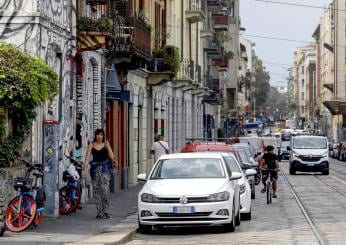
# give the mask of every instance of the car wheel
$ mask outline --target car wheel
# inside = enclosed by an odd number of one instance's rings
[[[251,220],[251,209],[250,207],[250,212],[248,213],[242,213],[241,215],[241,219],[244,220]]]
[[[139,222],[138,225],[138,232],[144,234],[150,234],[152,230],[152,226],[150,225],[144,225]]]
[[[255,187],[254,187],[251,192],[251,199],[255,199],[256,195],[255,194]]]
[[[292,167],[290,167],[289,171],[290,175],[295,175],[296,174],[296,170]]]
[[[329,170],[326,170],[321,172],[323,173],[321,174],[325,175],[329,175]]]
[[[231,223],[225,224],[223,225],[226,231],[230,232],[234,232],[235,230],[235,218],[234,205],[233,203],[232,214],[232,219]]]

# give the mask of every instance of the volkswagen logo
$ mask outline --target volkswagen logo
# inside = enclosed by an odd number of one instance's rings
[[[182,196],[180,199],[180,203],[183,204],[187,204],[188,202],[188,198],[186,196]]]

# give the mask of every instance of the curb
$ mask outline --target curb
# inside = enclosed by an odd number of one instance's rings
[[[64,243],[64,245],[76,245],[80,244],[93,245],[117,245],[124,244],[130,241],[131,236],[135,233],[138,227],[137,221],[138,217],[136,213],[127,217],[119,223],[96,235],[80,241],[71,243]]]

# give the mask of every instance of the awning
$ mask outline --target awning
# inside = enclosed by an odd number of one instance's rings
[[[130,91],[124,90],[107,90],[106,97],[107,100],[115,100],[120,101],[129,102],[130,98]]]
[[[323,103],[326,108],[327,106],[327,108],[333,115],[337,115],[344,114],[346,115],[346,101],[334,100],[332,101],[324,101]]]
[[[323,84],[323,86],[332,92],[334,92],[334,84],[330,83],[331,84]]]

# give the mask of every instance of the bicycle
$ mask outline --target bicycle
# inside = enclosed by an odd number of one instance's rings
[[[69,214],[74,211],[79,207],[81,199],[81,191],[80,178],[82,171],[82,165],[74,159],[72,157],[66,156],[70,161],[71,164],[69,166],[63,173],[63,181],[68,183],[59,190],[59,213],[63,215]]]
[[[271,177],[267,176],[269,177],[266,182],[266,191],[265,191],[267,199],[267,204],[271,204],[272,203],[273,189],[272,187],[274,179],[272,176],[271,172],[277,172],[277,170],[275,169],[265,169],[260,172],[262,172],[267,171],[269,176]]]
[[[43,214],[45,198],[45,194],[41,182],[41,186],[37,185],[38,180],[42,179],[43,175],[42,164],[34,164],[20,158],[16,158],[20,161],[26,164],[27,170],[25,176],[14,178],[14,188],[19,194],[9,202],[8,207],[5,212],[5,227],[9,230],[15,232],[20,232],[25,230],[31,225],[37,227],[43,218]],[[34,179],[29,177],[32,171],[36,171],[32,174],[34,177]]]

